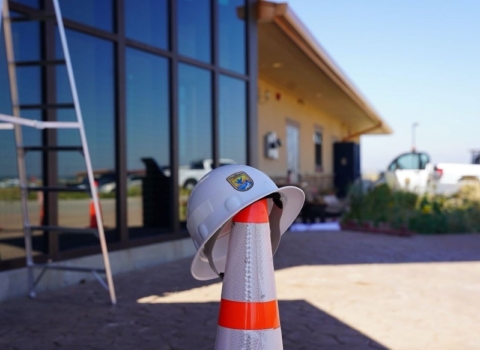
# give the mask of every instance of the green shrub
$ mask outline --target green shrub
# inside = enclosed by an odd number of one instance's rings
[[[449,197],[429,194],[421,196],[406,191],[394,191],[386,185],[381,185],[366,193],[356,190],[350,191],[350,211],[344,216],[344,220],[355,220],[359,222],[371,222],[376,226],[380,223],[387,223],[393,228],[405,227],[415,232],[422,233],[451,233],[480,232],[480,186],[464,186],[454,195]]]
[[[19,201],[21,197],[20,195],[20,191],[19,187],[12,187],[10,188],[0,188],[0,200],[3,201]],[[31,192],[28,195],[28,200],[36,200],[38,194]]]

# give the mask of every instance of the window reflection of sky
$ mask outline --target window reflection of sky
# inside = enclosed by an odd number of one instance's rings
[[[93,169],[114,169],[114,76],[113,43],[71,30],[67,30],[67,36],[79,97],[92,163]],[[59,155],[59,176],[72,177],[77,172],[86,170],[82,157],[74,157],[61,151]],[[65,67],[57,67],[57,97],[59,102],[72,102],[71,94]],[[60,130],[58,134],[58,144],[63,145],[79,145],[80,140],[77,131],[71,130]],[[60,121],[73,120],[75,116],[73,109],[59,110],[57,116]],[[57,58],[64,58],[57,36]]]
[[[127,167],[128,171],[140,170],[144,168],[141,158],[150,157],[155,159],[159,166],[169,166],[169,124],[168,63],[167,59],[133,49],[128,49],[126,60],[127,92],[127,99],[126,103],[127,113]]]
[[[21,61],[36,60],[40,59],[41,52],[40,49],[40,24],[37,20],[32,22],[16,22],[12,23],[12,37],[14,49],[14,56],[17,61]]]
[[[168,37],[168,13],[167,0],[143,0],[140,7],[138,0],[125,0],[125,8],[126,36],[131,39],[152,45],[160,48],[167,49]]]
[[[178,24],[178,49],[180,54],[186,56],[210,63],[211,61],[211,31],[210,8],[210,0],[178,0],[177,7],[178,14],[177,18]]]
[[[126,123],[127,141],[127,170],[137,170],[143,168],[140,157],[151,156],[162,166],[169,166],[169,74],[168,59],[127,48],[126,66],[127,80]],[[94,169],[114,169],[114,149],[115,111],[114,46],[112,42],[67,29],[67,36]],[[212,72],[185,64],[178,64],[179,163],[185,165],[204,158],[212,158]],[[246,82],[221,75],[219,93],[219,149],[221,158],[230,158],[240,163],[246,163]],[[180,54],[204,61],[211,62],[211,13],[208,0],[195,1],[179,0],[178,25],[178,40]],[[219,14],[220,65],[225,68],[245,73],[245,22],[237,16],[236,8],[243,5],[244,0],[218,1]],[[156,21],[152,14],[160,10],[166,16],[167,0],[151,1],[150,11],[135,14],[129,10],[135,7],[134,0],[125,0],[126,32],[130,38],[168,49],[168,34],[167,21]],[[62,0],[61,4],[64,17],[108,31],[113,29],[112,0],[102,1],[100,5],[96,1]],[[12,24],[16,60],[40,60],[40,21],[20,22]],[[17,70],[19,91],[21,103],[42,103],[42,73],[40,67],[22,67]],[[16,176],[16,156],[12,133],[4,130],[0,136],[0,177]],[[58,163],[59,176],[72,178],[78,172],[84,171],[84,158],[60,151]],[[72,99],[65,66],[59,65],[56,69],[57,103],[71,103]],[[0,113],[12,114],[7,79],[0,79]],[[79,145],[80,141],[77,130],[58,130],[58,145]],[[41,143],[41,132],[23,127],[26,144],[37,145]],[[57,120],[75,121],[74,109],[58,109]],[[0,43],[0,76],[7,76],[3,38],[1,34]],[[23,118],[41,119],[41,110],[22,110]],[[27,167],[33,169],[36,177],[41,171],[40,162],[27,158]],[[63,58],[58,36],[56,32],[56,58]],[[38,0],[19,0],[18,2],[38,8]],[[139,16],[145,20],[139,21]]]
[[[40,27],[38,22],[18,22],[12,24],[12,37],[14,44],[14,56],[16,61],[37,60],[40,58],[40,44],[39,29]],[[25,104],[36,104],[41,102],[41,70],[37,67],[21,67],[16,70],[19,95],[19,102]],[[0,178],[17,178],[17,169],[14,132],[7,130],[0,130]],[[8,115],[12,114],[6,57],[3,30],[0,36],[0,77],[4,78],[0,80],[0,112]],[[23,137],[24,144],[28,146],[37,146],[41,144],[41,131],[26,127],[22,127]],[[38,155],[27,155],[26,160],[26,165],[29,176],[41,177],[41,157]],[[22,110],[22,116],[30,119],[41,120],[41,110]],[[35,5],[35,1],[22,1],[22,3],[29,5]],[[17,13],[11,12],[11,16],[18,15]]]
[[[112,0],[59,0],[62,13],[62,15],[66,18],[100,29],[107,31],[113,31],[113,4]]]
[[[246,164],[246,159],[246,85],[244,81],[225,76],[220,76],[219,117],[220,158],[229,158],[240,164]]]
[[[219,16],[219,57],[220,65],[224,68],[244,74],[246,69],[245,44],[245,21],[238,16],[237,9],[245,5],[245,0],[232,0],[228,1],[222,0],[218,0]]]
[[[181,165],[187,165],[196,160],[207,158],[212,158],[212,119],[211,74],[209,71],[184,64],[179,64],[179,120],[179,157]]]

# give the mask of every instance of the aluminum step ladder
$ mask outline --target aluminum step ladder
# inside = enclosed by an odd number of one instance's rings
[[[41,61],[37,62],[16,62],[14,58],[11,23],[18,18],[10,18],[8,0],[0,0],[0,31],[3,23],[3,31],[5,42],[13,116],[0,114],[0,130],[14,129],[17,157],[17,164],[20,183],[22,218],[23,224],[28,275],[29,294],[32,298],[36,296],[35,287],[48,269],[82,272],[91,272],[104,288],[109,291],[111,303],[116,305],[116,298],[106,242],[104,229],[91,162],[76,86],[61,13],[58,0],[52,0],[64,56],[64,60],[57,60],[50,62]],[[49,105],[48,108],[74,108],[77,122],[70,122],[40,121],[21,118],[20,110],[31,106],[20,105],[19,100],[16,75],[16,67],[27,65],[41,65],[44,64],[62,64],[66,65],[73,101],[69,106],[65,104]],[[98,229],[73,228],[44,225],[35,226],[30,224],[28,215],[27,200],[28,193],[34,191],[45,192],[82,191],[89,191],[94,206]],[[98,236],[100,242],[104,265],[104,269],[62,266],[52,263],[40,264],[33,262],[32,249],[32,231],[47,231],[92,233]],[[25,154],[30,151],[50,152],[55,151],[68,151],[81,152],[84,157],[89,184],[89,188],[82,189],[59,186],[29,186],[27,182]],[[23,146],[22,135],[22,125],[38,129],[78,129],[81,141],[81,146],[49,146],[27,147]],[[36,279],[34,269],[41,269]],[[99,274],[105,274],[107,282],[106,283]],[[39,20],[37,17],[30,20]]]

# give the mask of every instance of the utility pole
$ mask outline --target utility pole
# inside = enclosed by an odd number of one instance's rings
[[[415,138],[416,126],[417,128],[419,124],[420,123],[416,122],[412,124],[412,152],[415,152],[416,150],[416,145],[415,140],[416,142]]]

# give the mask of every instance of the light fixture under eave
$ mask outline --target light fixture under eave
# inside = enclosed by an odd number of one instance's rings
[[[280,68],[284,65],[280,62],[274,62],[273,64],[272,62],[272,67],[275,68]]]

